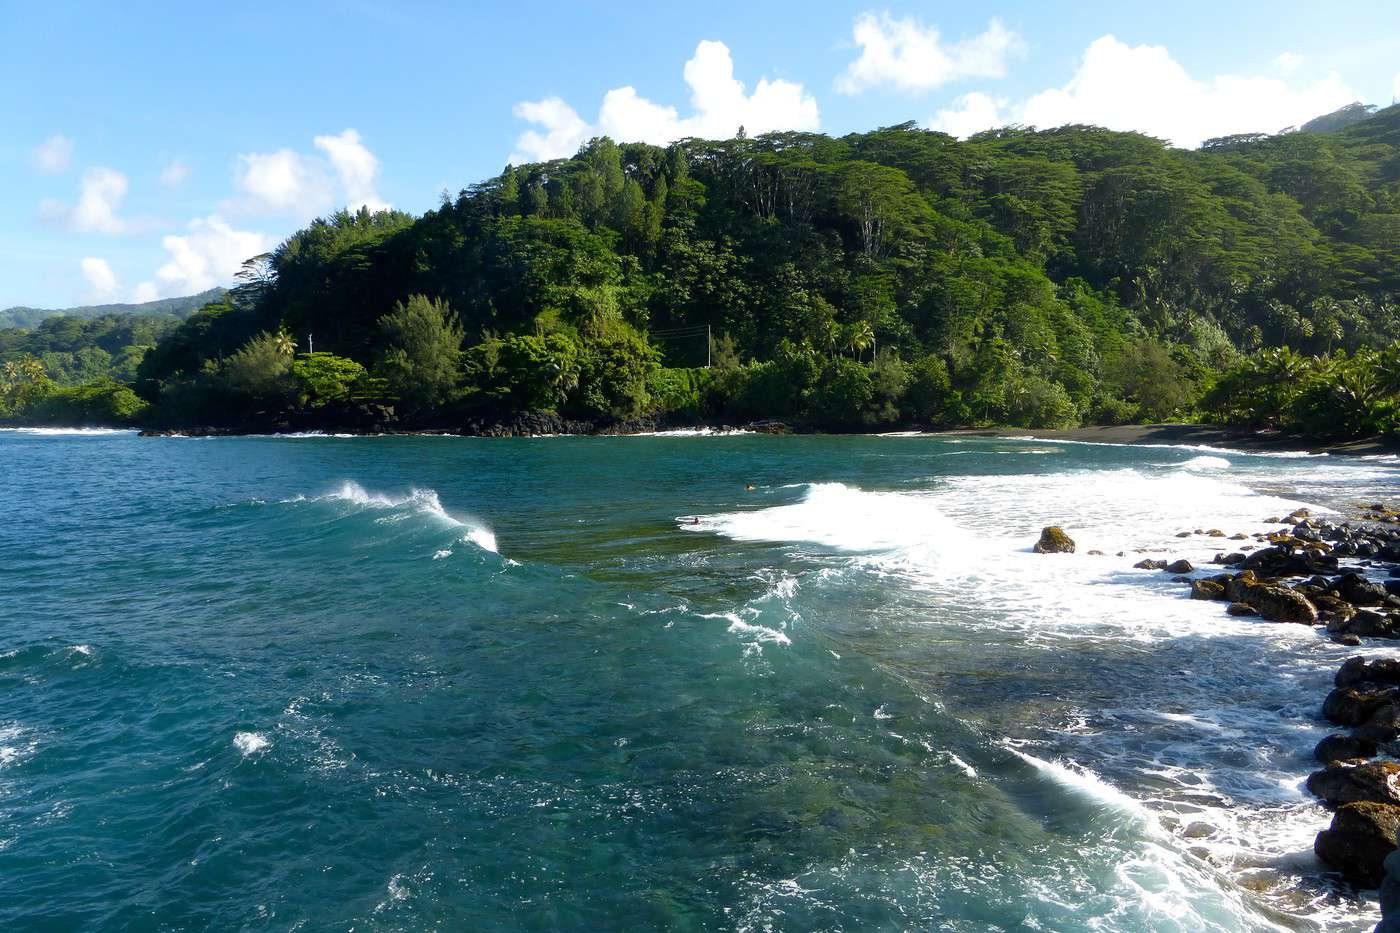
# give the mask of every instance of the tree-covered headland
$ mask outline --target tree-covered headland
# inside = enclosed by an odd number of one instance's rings
[[[345,212],[316,221],[246,267],[236,288],[154,339],[108,373],[54,367],[0,332],[0,413],[30,420],[111,401],[111,417],[169,426],[255,423],[289,411],[323,413],[328,424],[372,405],[403,427],[444,427],[536,410],[596,421],[657,413],[730,422],[772,418],[821,429],[862,430],[904,424],[1057,426],[1198,418],[1335,435],[1397,431],[1400,404],[1400,107],[1392,107],[1328,130],[1228,137],[1187,152],[1146,136],[1087,127],[996,130],[962,141],[908,124],[840,138],[795,132],[654,147],[595,138],[570,159],[508,168],[424,214]]]

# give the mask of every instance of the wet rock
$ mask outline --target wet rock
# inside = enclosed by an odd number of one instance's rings
[[[1163,569],[1170,573],[1177,574],[1186,574],[1195,571],[1193,566],[1187,559],[1178,559],[1166,565]]]
[[[1227,566],[1232,566],[1240,564],[1245,560],[1247,555],[1241,552],[1234,552],[1229,554],[1221,553],[1217,553],[1211,563]]]
[[[1177,532],[1175,536],[1179,538],[1183,538],[1190,537],[1192,533],[1188,531],[1181,532]]]
[[[1326,802],[1334,805],[1362,801],[1385,803],[1400,806],[1400,764],[1387,760],[1375,760],[1357,764],[1345,762],[1333,764],[1311,774],[1305,784],[1309,791]]]
[[[1379,896],[1382,918],[1374,933],[1400,933],[1400,853],[1392,852],[1383,860],[1384,878],[1381,883]]]
[[[1337,634],[1331,636],[1330,640],[1337,644],[1349,647],[1355,647],[1361,645],[1362,641],[1360,637],[1354,634],[1347,633]]]
[[[1153,559],[1145,559],[1138,562],[1133,565],[1135,569],[1156,570],[1164,570],[1167,566],[1167,562],[1163,560]]]
[[[1255,607],[1266,621],[1314,625],[1318,620],[1317,610],[1305,596],[1286,587],[1261,584],[1250,588],[1244,601]]]
[[[1363,609],[1348,613],[1334,613],[1327,624],[1329,633],[1336,634],[1354,634],[1360,637],[1393,637],[1394,631],[1392,620],[1384,614],[1370,609]]]
[[[1342,733],[1334,733],[1321,740],[1314,749],[1314,757],[1325,764],[1330,762],[1372,758],[1378,753],[1376,743]]]
[[[1358,606],[1370,606],[1382,604],[1389,594],[1383,584],[1372,582],[1360,574],[1353,572],[1344,575],[1333,584],[1340,597],[1348,602]]]
[[[1217,537],[1222,538],[1226,536],[1222,530],[1218,529],[1209,529],[1206,534],[1210,537]]]
[[[1383,862],[1396,848],[1396,832],[1400,827],[1400,808],[1385,804],[1370,802],[1347,803],[1339,808],[1329,828],[1319,833],[1313,848],[1319,859],[1354,883],[1366,887],[1378,887],[1384,875]]]
[[[1393,743],[1400,737],[1400,705],[1389,703],[1377,709],[1365,723],[1355,728],[1354,735],[1360,739],[1376,743]]]
[[[1220,583],[1210,580],[1194,580],[1191,585],[1190,598],[1201,600],[1225,600],[1225,587]]]
[[[1229,536],[1229,540],[1248,540],[1249,536],[1243,533],[1237,533]]]
[[[1395,688],[1374,688],[1364,686],[1337,688],[1331,691],[1324,700],[1322,711],[1323,717],[1329,721],[1344,726],[1356,726],[1365,722],[1379,709],[1396,699],[1400,692]]]
[[[1400,686],[1400,659],[1383,658],[1371,660],[1358,656],[1349,659],[1341,665],[1334,679],[1335,686],[1344,688],[1365,684]]]
[[[1232,602],[1227,608],[1227,613],[1232,616],[1244,617],[1257,616],[1258,612],[1254,607],[1242,602]]]
[[[1059,526],[1046,526],[1042,531],[1039,539],[1034,548],[1035,553],[1043,554],[1054,553],[1074,553],[1076,546],[1074,541]]]

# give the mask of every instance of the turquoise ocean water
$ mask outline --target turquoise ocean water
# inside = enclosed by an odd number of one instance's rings
[[[129,433],[3,431],[0,450],[0,929],[1042,930],[1360,929],[1375,922],[1374,902],[1334,885],[1310,855],[1311,839],[1329,818],[1300,788],[1322,728],[1315,715],[1335,667],[1350,653],[1308,629],[1231,619],[1163,574],[1130,569],[1145,547],[1203,562],[1221,543],[1178,530],[1258,531],[1271,513],[1400,495],[1394,462],[972,438],[684,436],[519,439],[339,438],[140,439]],[[1081,544],[1074,556],[1034,556],[1028,548],[1046,523],[1062,523]]]

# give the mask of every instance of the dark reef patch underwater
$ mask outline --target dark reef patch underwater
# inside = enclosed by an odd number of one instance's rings
[[[1395,458],[1352,459],[993,438],[667,435],[599,438],[471,439],[457,437],[140,439],[130,432],[0,431],[0,928],[482,929],[1095,929],[1132,930],[1365,929],[1376,922],[1375,901],[1324,873],[1311,848],[1330,816],[1302,787],[1327,726],[1318,705],[1347,656],[1390,656],[1394,645],[1337,646],[1311,628],[1228,616],[1161,572],[1132,569],[1143,547],[1205,566],[1219,542],[1174,535],[1199,526],[1253,533],[1267,515],[1400,498]],[[1032,554],[1041,527],[1055,524],[1079,542],[1075,554]]]

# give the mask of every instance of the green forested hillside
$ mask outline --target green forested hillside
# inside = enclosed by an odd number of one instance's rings
[[[375,398],[391,402],[401,419],[438,421],[531,409],[607,418],[663,409],[724,418],[776,417],[842,430],[897,423],[1052,425],[1207,414],[1245,420],[1228,386],[1260,377],[1260,350],[1286,346],[1304,362],[1287,376],[1298,390],[1345,367],[1370,372],[1358,430],[1387,427],[1395,394],[1373,375],[1373,351],[1400,337],[1400,106],[1332,132],[1224,138],[1186,152],[1141,135],[1081,126],[991,131],[963,142],[909,124],[841,138],[795,132],[658,147],[593,140],[572,159],[509,168],[417,218],[398,212],[341,214],[314,223],[247,267],[243,284],[160,340],[140,365],[137,389],[168,418]],[[1287,405],[1262,420],[1287,422]]]
[[[56,317],[91,319],[113,315],[159,315],[183,318],[208,303],[220,299],[226,291],[222,288],[213,288],[195,295],[156,300],[137,304],[110,304],[83,306],[61,309],[45,309],[20,306],[0,309],[0,330],[15,328],[31,328],[46,320]]]

